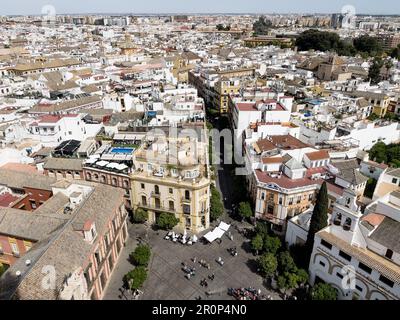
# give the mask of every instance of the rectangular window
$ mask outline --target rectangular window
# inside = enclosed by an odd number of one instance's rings
[[[321,240],[321,245],[322,245],[329,249],[332,249],[332,245],[328,242],[322,239]]]
[[[188,205],[184,204],[183,206],[183,210],[184,214],[190,214],[190,205]]]
[[[390,287],[393,288],[394,284],[394,282],[382,275],[379,278],[380,281]]]
[[[355,287],[358,291],[362,292],[363,291],[361,287],[357,285]]]
[[[397,178],[393,178],[392,181],[393,184],[397,184]]]
[[[336,275],[338,278],[343,279],[343,275],[341,273],[337,272]]]
[[[173,193],[173,189],[171,188],[169,188],[169,193],[172,194]]]
[[[101,258],[100,253],[98,250],[96,253],[95,251],[95,258],[98,266],[99,266],[101,262]]]
[[[320,260],[319,264],[324,267],[325,267],[325,263],[321,261]]]
[[[145,189],[145,184],[143,183],[141,183],[141,189]]]
[[[372,270],[371,268],[360,262],[358,266],[359,268],[369,274],[371,274]]]
[[[351,261],[351,256],[340,250],[339,252],[339,256],[343,258],[348,261]]]

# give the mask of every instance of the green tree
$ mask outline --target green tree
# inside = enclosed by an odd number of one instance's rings
[[[2,275],[7,269],[1,262],[0,265],[0,278]]]
[[[156,221],[156,225],[161,229],[167,230],[171,230],[173,228],[179,223],[179,219],[176,218],[174,214],[170,213],[166,213],[164,212],[160,214]]]
[[[373,178],[369,178],[366,185],[364,192],[364,196],[369,198],[372,199],[373,195],[377,182],[377,180]]]
[[[371,81],[372,84],[376,84],[380,82],[382,80],[381,73],[380,74],[382,66],[383,68],[384,63],[381,58],[377,57],[373,60],[373,62],[369,69],[368,77]]]
[[[278,270],[280,273],[291,272],[297,272],[297,267],[289,251],[283,251],[278,254]]]
[[[297,278],[298,284],[304,284],[308,282],[309,276],[306,270],[302,269],[297,269]]]
[[[256,256],[257,255],[259,254],[257,253],[263,249],[263,239],[262,235],[258,234],[252,239],[251,244],[252,249],[256,252]]]
[[[337,50],[336,51],[338,55],[347,56],[354,56],[357,52],[357,51],[353,45],[344,41],[340,41],[338,44]]]
[[[396,46],[398,47],[392,49],[390,53],[390,56],[393,58],[397,58],[395,59],[400,60],[400,45]]]
[[[377,142],[369,151],[369,158],[376,162],[381,163],[383,162],[388,163],[388,159],[387,148],[384,142]]]
[[[314,300],[337,300],[337,292],[331,285],[324,283],[318,283],[312,288],[311,293],[311,299]]]
[[[282,245],[281,240],[278,238],[279,237],[266,235],[264,238],[264,245],[263,247],[266,252],[275,255],[281,247]]]
[[[274,254],[268,253],[264,254],[258,258],[257,263],[262,274],[262,275],[266,277],[271,276],[276,272],[278,264],[277,259]]]
[[[300,51],[305,51],[309,50],[330,51],[336,51],[340,48],[344,48],[346,44],[341,44],[340,36],[336,34],[337,33],[315,30],[317,29],[308,29],[299,35],[296,40],[296,45]]]
[[[136,223],[144,223],[148,218],[148,212],[145,210],[141,208],[137,208],[139,209],[136,209],[133,215],[133,221]]]
[[[373,121],[374,121],[380,118],[379,116],[374,113],[371,113],[367,118],[368,120]]]
[[[296,272],[284,272],[278,276],[277,281],[278,288],[282,290],[285,290],[297,288],[300,284],[305,284],[308,280],[308,276],[307,272],[303,269],[297,269]]]
[[[216,27],[218,31],[230,31],[231,27],[230,25],[225,26],[222,24],[218,24]]]
[[[371,56],[374,56],[380,53],[382,53],[383,50],[381,45],[376,37],[372,37],[367,35],[363,35],[353,40],[355,49],[359,52],[364,52]]]
[[[239,215],[243,218],[249,218],[253,216],[253,213],[249,202],[240,202],[239,204],[238,211]]]
[[[293,289],[297,287],[298,285],[299,279],[297,273],[284,272],[284,276],[286,279],[286,289]]]
[[[328,216],[328,199],[327,186],[325,181],[324,181],[318,193],[312,215],[311,217],[309,229],[306,242],[307,253],[308,261],[311,255],[313,249],[314,241],[314,237],[316,233],[327,226]]]
[[[255,35],[264,35],[268,34],[269,30],[271,29],[273,25],[271,21],[264,16],[261,16],[257,21],[253,23],[253,30]]]
[[[258,221],[256,224],[254,231],[255,234],[260,234],[263,238],[264,239],[269,233],[269,228],[268,224],[264,221]]]
[[[288,286],[286,277],[283,275],[279,275],[277,278],[277,285],[280,290],[284,290],[285,291],[287,289],[289,288],[286,286]]]
[[[147,271],[145,267],[141,266],[139,266],[129,272],[125,275],[123,280],[126,287],[133,290],[141,288],[143,284],[147,278]]]
[[[138,266],[147,266],[149,262],[151,254],[151,250],[149,246],[147,245],[141,244],[136,247],[136,249],[130,255],[130,259],[132,263]]]
[[[223,204],[222,203],[220,194],[214,185],[211,185],[210,190],[211,190],[210,205],[210,218],[212,221],[217,219],[223,214],[224,210]]]

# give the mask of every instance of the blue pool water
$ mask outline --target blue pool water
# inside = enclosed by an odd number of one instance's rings
[[[127,154],[131,154],[134,150],[134,148],[129,148],[115,147],[110,150],[110,153],[114,153]]]

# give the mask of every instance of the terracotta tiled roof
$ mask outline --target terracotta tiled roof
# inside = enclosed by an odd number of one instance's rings
[[[266,164],[281,163],[283,162],[283,158],[281,157],[267,157],[269,158],[264,157],[263,159],[262,157],[262,163]]]
[[[383,220],[385,217],[384,215],[376,213],[369,213],[361,218],[361,220],[365,221],[372,225],[372,226],[376,226],[380,224]]]
[[[0,195],[0,207],[9,207],[10,205],[11,204],[18,199],[19,199],[18,197],[11,195],[13,194],[7,193],[5,194]]]
[[[30,173],[39,173],[36,168],[35,166],[27,164],[15,163],[10,162],[0,167],[0,169],[10,170],[14,171]]]
[[[325,150],[319,150],[321,151],[317,151],[308,153],[305,154],[309,160],[314,161],[316,160],[329,159],[329,153]]]

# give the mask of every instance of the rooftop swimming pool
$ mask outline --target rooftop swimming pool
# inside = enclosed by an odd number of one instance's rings
[[[136,148],[125,147],[127,148],[121,147],[115,147],[110,150],[110,153],[117,154],[131,154],[135,149]]]

